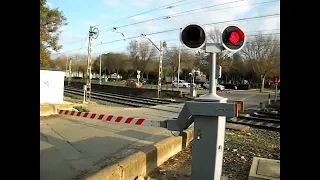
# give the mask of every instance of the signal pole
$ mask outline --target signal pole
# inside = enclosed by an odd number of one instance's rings
[[[90,102],[91,96],[91,78],[92,60],[92,40],[97,38],[99,33],[98,28],[91,26],[90,25],[89,34],[89,38],[88,51],[87,68],[87,74],[86,85],[87,87],[86,100],[89,100]]]

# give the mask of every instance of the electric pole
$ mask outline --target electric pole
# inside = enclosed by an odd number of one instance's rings
[[[163,49],[162,51],[162,45],[163,47],[161,40],[160,42],[160,46],[159,50],[160,54],[159,63],[159,71],[158,78],[159,76],[158,83],[158,99],[161,95],[161,88],[162,72],[162,61],[163,57],[162,53]]]
[[[90,25],[89,34],[89,38],[88,51],[87,68],[87,76],[86,83],[87,87],[86,100],[89,100],[90,102],[91,96],[91,77],[92,61],[91,63],[92,55],[92,40],[97,38],[99,33],[98,28],[91,26]]]

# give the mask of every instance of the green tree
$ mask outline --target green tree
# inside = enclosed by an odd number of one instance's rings
[[[120,71],[123,73],[129,70],[128,56],[126,54],[122,53],[108,53],[106,54],[102,54],[101,57],[101,64],[102,74],[105,74],[102,72],[105,72],[107,74],[115,73],[119,73]],[[93,63],[93,71],[97,73],[99,73],[100,63],[99,55],[96,60]]]
[[[62,12],[57,9],[51,9],[47,6],[46,1],[47,0],[40,0],[40,67],[45,67],[49,65],[50,57],[50,53],[49,49],[51,49],[55,51],[57,51],[63,47],[58,44],[58,43],[60,32],[59,33],[59,28],[64,25],[67,25],[66,19],[62,13]]]

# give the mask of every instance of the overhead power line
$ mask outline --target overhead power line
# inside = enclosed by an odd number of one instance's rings
[[[280,12],[279,14],[272,14],[259,16],[243,18],[232,20],[225,21],[215,22],[204,24],[202,24],[202,26],[206,26],[210,25],[219,24],[227,23],[241,21],[249,21],[258,19],[269,18],[277,16],[280,16]],[[93,45],[92,47],[98,46],[106,44],[108,44],[120,41],[128,40],[138,38],[141,36],[139,35],[137,36],[136,36],[120,39],[107,42]],[[180,30],[180,28],[174,28],[176,29],[172,29],[155,32],[146,34],[144,34],[148,36],[152,35],[165,33],[169,32],[176,31]],[[63,53],[65,53],[75,51],[81,49],[72,49],[74,50],[69,50]]]
[[[210,8],[223,5],[229,4],[241,1],[244,1],[242,0],[237,0],[239,1],[234,1],[226,3],[218,4],[216,5],[199,8],[185,11],[173,14],[174,15],[167,16],[163,16],[155,18],[137,22],[135,23],[128,24],[115,27],[116,29],[126,27],[144,23],[152,21],[164,20],[181,16],[189,15],[199,13],[210,12],[214,11],[221,10],[236,8],[240,7],[256,5],[269,3],[281,1],[279,0],[275,0],[259,2],[246,5],[242,5],[236,6],[227,7],[216,9],[211,9]],[[198,2],[199,0],[195,1],[193,1],[182,4],[181,4],[174,6],[170,6],[170,4],[164,9],[167,9],[172,8],[177,6]],[[142,14],[145,13],[150,12],[148,11],[141,13],[127,17],[127,18],[131,18]],[[208,9],[210,10],[205,11],[195,12],[192,11],[197,11],[202,10],[204,9]],[[79,40],[68,43],[67,44],[67,45],[76,43]],[[107,32],[109,32],[113,30],[113,28],[109,30],[102,33],[101,35]],[[177,3],[181,1],[176,2]],[[189,13],[192,12],[194,13]]]
[[[112,29],[105,31],[107,32],[111,31],[115,28],[117,29],[135,25],[145,23],[152,21],[156,21],[169,19],[181,16],[184,16],[199,13],[209,12],[213,11],[229,9],[241,7],[257,5],[262,4],[276,2],[280,0],[270,0],[272,1],[267,1],[254,3],[246,5],[233,6],[229,7],[220,8],[214,9],[210,9],[210,8],[214,7],[221,6],[237,2],[240,2],[238,1],[234,1],[226,3],[217,4],[215,5],[198,8],[181,12],[166,16],[162,16],[137,22],[123,25],[118,26],[112,28]],[[208,9],[210,10],[205,11],[201,11],[199,10],[205,10],[203,9]],[[200,11],[198,12],[194,12],[194,11]],[[242,1],[244,0],[239,0]]]
[[[248,21],[258,19],[264,18],[268,18],[276,16],[278,16],[281,14],[273,14],[269,15],[259,16],[247,18],[242,18],[234,20],[224,21],[209,23],[205,24],[201,24],[204,26],[216,24],[229,23],[229,22],[244,21]],[[119,40],[115,40],[103,43],[93,45],[93,46],[97,46],[105,44],[107,44],[119,41],[127,40],[136,38],[140,37],[140,35],[138,36],[130,37]],[[177,28],[173,29],[167,30],[155,32],[153,33],[146,34],[147,36],[152,35],[164,33],[180,30],[180,28]]]
[[[127,17],[117,20],[105,25],[96,25],[96,27],[100,27],[100,28],[102,27],[109,26],[113,24],[118,23],[118,22],[126,20],[137,16],[149,13],[162,10],[167,9],[172,9],[172,8],[184,5],[189,4],[196,2],[198,2],[201,0],[195,0],[190,2],[179,4],[177,3],[180,3],[185,1],[187,0],[180,0],[178,1],[164,5],[160,6],[156,8],[151,9],[137,14],[131,15]],[[179,5],[174,5],[177,4],[178,4]]]

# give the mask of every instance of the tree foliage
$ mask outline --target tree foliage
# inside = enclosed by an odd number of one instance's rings
[[[280,40],[274,37],[270,36],[267,37],[260,34],[257,35],[250,39],[250,42],[245,45],[242,51],[242,53],[244,56],[250,63],[252,70],[257,74],[260,79],[261,83],[261,86],[260,91],[263,91],[266,77],[271,74],[279,74],[280,72]]]
[[[63,14],[62,12],[57,9],[51,9],[47,6],[46,1],[47,0],[40,0],[40,67],[46,67],[49,65],[50,57],[50,49],[56,51],[57,51],[62,48],[61,47],[58,43],[60,31],[59,30],[60,27],[67,24],[66,19]]]
[[[95,73],[99,73],[100,69],[100,57],[101,55],[101,70],[108,73],[108,74],[115,73],[119,73],[117,72],[122,71],[126,72],[129,68],[130,65],[128,60],[129,58],[126,54],[122,53],[108,53],[106,54],[102,54],[98,57],[94,60],[93,65],[93,70]]]

